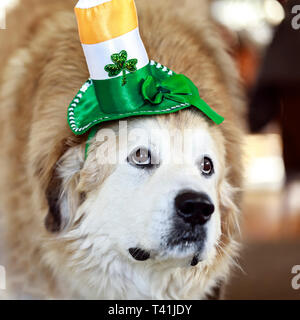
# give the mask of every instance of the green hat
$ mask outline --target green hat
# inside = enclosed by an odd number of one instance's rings
[[[83,134],[93,127],[103,122],[136,116],[154,115],[172,113],[192,106],[197,108],[218,125],[225,119],[213,110],[200,98],[198,89],[186,76],[176,73],[157,62],[149,61],[147,53],[140,37],[134,0],[80,0],[76,6],[75,10],[77,18],[80,37],[90,74],[90,78],[82,87],[71,103],[68,109],[68,123],[74,134],[79,135]]]

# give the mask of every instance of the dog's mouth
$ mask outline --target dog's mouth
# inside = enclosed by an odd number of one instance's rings
[[[151,254],[150,252],[140,248],[134,247],[136,248],[129,248],[128,250],[131,256],[137,261],[145,261],[151,258]],[[196,266],[199,262],[199,255],[197,254],[195,254],[192,259],[190,263],[191,266]]]
[[[146,261],[150,259],[160,261],[160,262],[168,260],[180,265],[185,265],[196,266],[201,260],[205,259],[205,245],[207,236],[206,235],[206,230],[200,226],[193,228],[183,227],[173,228],[166,236],[161,238],[161,243],[159,248],[151,250],[138,246],[127,249],[129,253],[134,260],[141,262]]]

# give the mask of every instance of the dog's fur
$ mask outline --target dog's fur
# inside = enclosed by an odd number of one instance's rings
[[[183,0],[137,0],[141,34],[150,57],[177,72],[187,75],[197,85],[204,100],[227,120],[220,126],[213,125],[198,111],[190,109],[166,116],[128,119],[128,127],[175,129],[200,128],[203,152],[213,149],[218,173],[211,187],[216,209],[211,225],[215,235],[203,260],[194,268],[188,264],[183,253],[174,252],[161,258],[158,251],[157,258],[142,262],[134,261],[128,254],[126,244],[149,246],[154,244],[150,234],[159,230],[151,228],[154,218],[166,223],[160,216],[165,213],[169,219],[172,212],[166,211],[166,204],[181,187],[204,187],[200,174],[193,168],[171,165],[161,168],[148,180],[139,176],[138,169],[127,169],[125,177],[117,165],[98,165],[96,153],[100,143],[93,139],[88,159],[84,162],[84,150],[87,136],[75,137],[67,126],[66,114],[67,108],[75,93],[89,76],[78,37],[77,26],[72,9],[75,1],[59,0],[21,0],[21,4],[8,17],[6,30],[0,31],[0,76],[0,135],[1,139],[0,164],[0,201],[3,226],[2,238],[5,250],[9,297],[68,298],[121,298],[203,299],[211,297],[226,279],[236,256],[242,167],[241,158],[241,141],[242,105],[235,66],[227,53],[215,27],[210,18],[207,1]],[[117,122],[102,126],[116,130]],[[162,202],[163,209],[158,209],[152,205]]]

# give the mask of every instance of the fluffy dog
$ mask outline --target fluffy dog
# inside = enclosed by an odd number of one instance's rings
[[[87,136],[75,137],[68,126],[66,116],[67,108],[74,95],[88,76],[84,56],[78,39],[76,22],[72,9],[75,1],[59,1],[23,0],[8,17],[7,30],[0,31],[1,59],[0,108],[1,151],[0,158],[0,199],[5,260],[9,298],[17,298],[166,299],[204,299],[216,297],[236,258],[242,169],[241,158],[241,140],[242,106],[236,70],[210,17],[206,1],[180,0],[137,0],[141,34],[150,57],[177,72],[185,74],[198,86],[201,97],[226,120],[219,126],[215,125],[200,112],[191,108],[169,115],[131,118],[126,121],[128,136],[119,131],[119,121],[104,124],[90,143],[88,156],[85,160],[85,148]],[[170,136],[174,132],[182,137],[187,129],[191,133],[184,143],[192,152],[175,151]],[[102,161],[104,156],[100,151],[104,145],[108,154],[116,150],[117,161],[109,163]],[[113,133],[115,143],[107,143],[107,132]],[[141,135],[131,134],[137,130],[143,131]],[[158,134],[154,137],[150,134],[153,130]]]

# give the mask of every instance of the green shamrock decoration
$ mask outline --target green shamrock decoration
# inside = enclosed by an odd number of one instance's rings
[[[113,77],[117,76],[122,72],[123,76],[122,81],[122,86],[123,86],[127,83],[126,72],[127,71],[131,73],[132,73],[138,70],[136,66],[138,62],[138,60],[137,59],[133,59],[127,60],[127,52],[123,49],[120,53],[112,54],[111,59],[114,64],[109,64],[104,67],[105,71],[108,72],[109,77]]]

